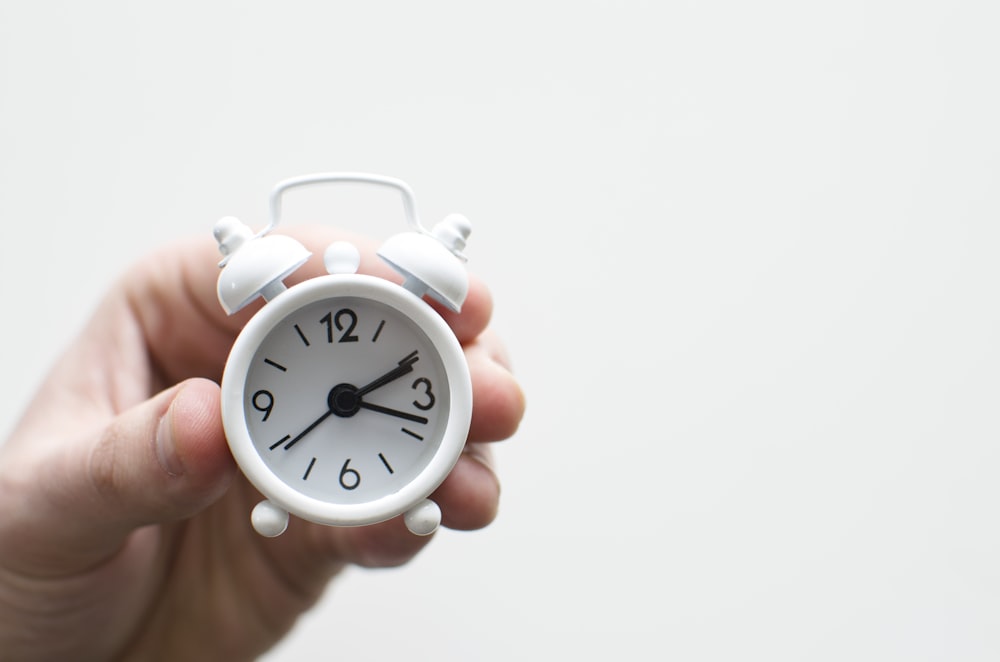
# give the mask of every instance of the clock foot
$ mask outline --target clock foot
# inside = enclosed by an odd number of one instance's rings
[[[275,537],[281,535],[287,527],[289,516],[288,512],[278,506],[271,501],[265,500],[257,504],[252,511],[251,520],[254,529],[261,535],[267,537]]]
[[[434,502],[428,499],[424,499],[404,514],[404,521],[406,526],[411,533],[422,536],[430,535],[436,531],[441,521],[441,512],[439,506]]]

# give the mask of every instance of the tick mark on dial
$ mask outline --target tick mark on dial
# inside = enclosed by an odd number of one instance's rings
[[[283,372],[287,371],[286,367],[266,357],[263,362]]]
[[[295,330],[306,347],[311,346],[309,341],[297,323],[293,326]]]
[[[313,457],[309,463],[307,468],[302,478],[303,480],[307,480],[316,462],[317,457]]]
[[[276,442],[269,446],[269,450],[274,450],[285,442],[290,439],[290,435],[286,435],[280,439]]]
[[[394,471],[382,453],[379,453],[378,456],[387,470],[390,474],[394,474]]]
[[[405,428],[400,428],[402,432],[410,436],[415,438],[420,441],[423,441],[424,437],[404,427]]]
[[[373,343],[377,341],[383,329],[385,324],[385,320],[381,320],[378,326],[374,335],[371,340]]]

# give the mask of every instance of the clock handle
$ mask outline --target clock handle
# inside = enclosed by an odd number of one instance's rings
[[[282,196],[288,189],[321,183],[336,183],[340,182],[369,184],[393,188],[401,193],[407,223],[416,231],[422,234],[430,234],[421,224],[417,214],[414,193],[406,183],[398,179],[375,174],[355,172],[328,172],[303,175],[283,180],[276,185],[270,195],[270,217],[268,226],[256,236],[262,236],[271,231],[280,221]]]

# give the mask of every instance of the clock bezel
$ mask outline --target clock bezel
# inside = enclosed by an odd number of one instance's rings
[[[233,456],[248,479],[264,496],[290,513],[320,524],[339,526],[360,526],[384,521],[405,512],[431,494],[444,480],[457,462],[464,448],[471,419],[472,401],[471,381],[463,350],[447,323],[425,301],[398,285],[377,277],[360,274],[338,274],[317,277],[293,286],[270,301],[249,321],[234,342],[223,376],[221,410],[226,437]],[[316,302],[340,297],[356,297],[370,299],[390,307],[411,320],[421,329],[440,356],[449,388],[448,419],[433,457],[416,476],[402,487],[377,499],[352,504],[328,502],[302,493],[276,475],[267,464],[255,446],[246,422],[245,393],[247,375],[258,347],[273,329],[297,310]]]

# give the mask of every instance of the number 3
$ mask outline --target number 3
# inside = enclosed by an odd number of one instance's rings
[[[432,391],[432,383],[426,378],[421,377],[414,381],[411,388],[416,389],[422,384],[424,387],[423,394],[428,397],[428,402],[425,404],[415,400],[413,401],[413,405],[421,410],[426,411],[432,408],[435,403],[435,397]]]

